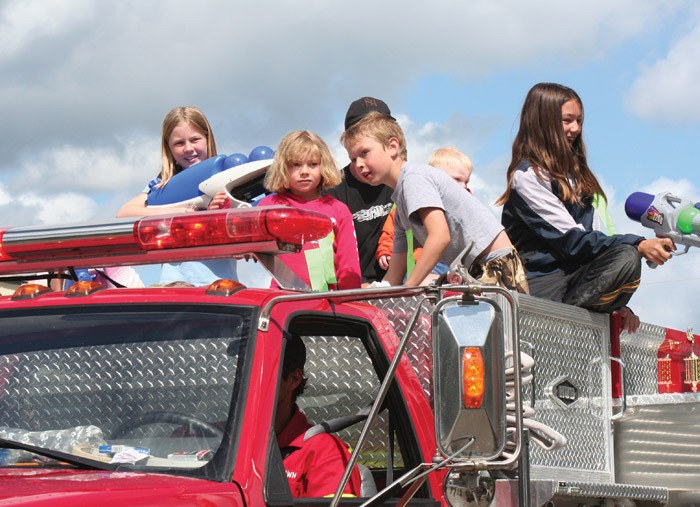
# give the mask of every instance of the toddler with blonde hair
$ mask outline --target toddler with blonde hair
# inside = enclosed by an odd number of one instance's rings
[[[340,183],[341,175],[326,143],[317,135],[308,131],[293,131],[284,137],[276,151],[273,162],[266,175],[264,185],[268,190],[277,193],[262,199],[258,206],[285,205],[321,213],[329,217],[333,223],[333,232],[328,236],[318,241],[305,243],[301,252],[282,255],[280,259],[314,290],[345,289],[360,288],[361,279],[358,250],[352,216],[347,206],[333,197],[321,192]]]

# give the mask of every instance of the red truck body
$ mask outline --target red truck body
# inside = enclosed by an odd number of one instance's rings
[[[279,256],[331,231],[329,220],[321,215],[280,207],[200,213],[67,226],[0,229],[0,281],[22,279],[16,292],[0,297],[0,506],[187,505],[235,506],[338,505],[504,506],[695,505],[700,499],[696,481],[700,458],[700,425],[697,421],[700,377],[697,336],[643,323],[638,333],[629,336],[609,316],[469,282],[460,266],[449,273],[450,285],[421,288],[396,287],[313,293],[279,261]],[[292,498],[274,429],[286,342],[297,335],[305,343],[307,385],[298,405],[319,431],[335,433],[349,445],[363,475],[360,498]],[[119,266],[239,256],[251,254],[287,289],[247,288],[231,281],[218,281],[206,287],[107,288],[91,282],[76,282],[69,290],[51,291],[40,278],[88,266]],[[513,369],[514,357],[520,357],[520,370]]]

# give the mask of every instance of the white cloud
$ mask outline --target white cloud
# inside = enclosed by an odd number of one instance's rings
[[[12,200],[11,196],[10,195],[5,188],[4,184],[0,184],[0,206],[4,206],[10,204]]]
[[[45,150],[22,162],[0,185],[0,215],[4,226],[84,221],[114,217],[119,207],[142,190],[150,179],[157,175],[160,163],[159,142],[156,138],[134,138],[115,141],[115,145],[96,148],[76,146],[63,146]]]
[[[298,5],[291,2],[233,4],[224,0],[202,0],[194,10],[185,1],[147,2],[132,0],[113,2],[53,0],[48,4],[48,15],[33,12],[46,3],[37,0],[10,2],[0,13],[11,30],[2,36],[12,48],[0,62],[0,104],[5,122],[13,126],[4,137],[10,150],[5,160],[20,153],[55,145],[103,144],[116,135],[131,135],[134,130],[156,131],[166,111],[177,104],[194,103],[206,111],[217,128],[217,136],[237,143],[230,149],[237,152],[257,144],[274,144],[285,132],[300,127],[323,131],[349,102],[365,91],[392,100],[424,74],[448,73],[462,79],[484,76],[507,67],[527,69],[553,62],[566,67],[601,57],[607,49],[640,33],[669,9],[662,0],[648,2],[593,0],[572,19],[570,5],[552,1],[525,3],[514,0],[487,2],[378,3],[365,0],[352,3],[317,3],[300,13]]]
[[[71,0],[69,4],[64,0],[7,0],[0,8],[0,47],[4,48],[0,55],[0,63],[9,60],[38,39],[52,37],[69,32],[72,28],[80,25],[89,18],[92,11],[92,2],[85,0]]]
[[[648,185],[639,190],[656,195],[663,192],[671,192],[676,196],[691,200],[693,197],[698,195],[698,190],[696,186],[692,181],[687,179],[673,180],[666,177],[662,177],[653,181]]]
[[[700,102],[697,91],[700,80],[700,19],[690,31],[673,45],[665,57],[640,69],[640,74],[629,91],[625,99],[626,106],[634,113],[643,118],[673,122],[700,122]]]
[[[94,200],[87,196],[70,192],[68,193],[61,193],[54,196],[46,197],[31,193],[19,196],[19,200],[23,205],[34,209],[35,224],[61,224],[83,222],[88,221],[95,216],[98,206]]]
[[[90,148],[66,146],[41,152],[15,169],[0,187],[0,215],[5,225],[56,224],[114,217],[120,205],[141,191],[149,180],[157,175],[160,162],[158,139],[128,139],[113,147]]]
[[[159,141],[155,138],[138,138],[119,141],[112,146],[95,148],[67,145],[46,150],[26,161],[20,169],[21,178],[15,179],[15,184],[34,188],[38,185],[58,189],[98,193],[111,192],[117,189],[132,188],[134,195],[143,188],[148,180],[157,175],[160,166]]]

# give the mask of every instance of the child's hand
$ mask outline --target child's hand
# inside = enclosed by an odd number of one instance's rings
[[[386,287],[390,287],[392,285],[387,281],[381,280],[383,281],[375,281],[365,286],[368,288]]]
[[[676,250],[676,247],[672,240],[668,238],[655,238],[646,239],[640,242],[637,247],[638,251],[646,260],[658,265],[662,265],[671,258],[671,252]]]
[[[381,255],[378,259],[379,264],[382,269],[387,270],[391,261],[391,255]]]
[[[613,312],[615,314],[620,314],[622,321],[622,329],[626,331],[631,334],[635,334],[640,325],[640,321],[639,317],[635,315],[629,307],[623,307]]]
[[[215,210],[220,209],[229,208],[231,203],[225,192],[217,192],[208,206],[208,210]]]
[[[233,256],[234,259],[239,260],[243,260],[247,262],[252,260],[256,263],[258,262],[258,258],[253,255],[249,254],[244,254],[242,255],[237,255]]]
[[[181,207],[168,207],[166,212],[164,207],[163,209],[164,209],[163,213],[189,213],[197,211],[196,207],[190,206],[183,206]]]

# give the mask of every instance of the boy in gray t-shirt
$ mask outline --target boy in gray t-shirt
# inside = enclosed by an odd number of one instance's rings
[[[373,185],[384,184],[394,189],[393,198],[397,208],[395,237],[391,264],[383,280],[393,285],[401,284],[406,272],[406,229],[411,229],[415,237],[423,246],[423,251],[412,272],[405,281],[405,285],[419,285],[439,261],[450,264],[470,245],[465,266],[473,276],[485,283],[498,285],[527,294],[527,283],[523,266],[502,226],[484,205],[443,172],[430,166],[406,163],[407,154],[405,138],[399,125],[387,116],[375,112],[368,115],[342,134],[341,139],[357,172]]]

